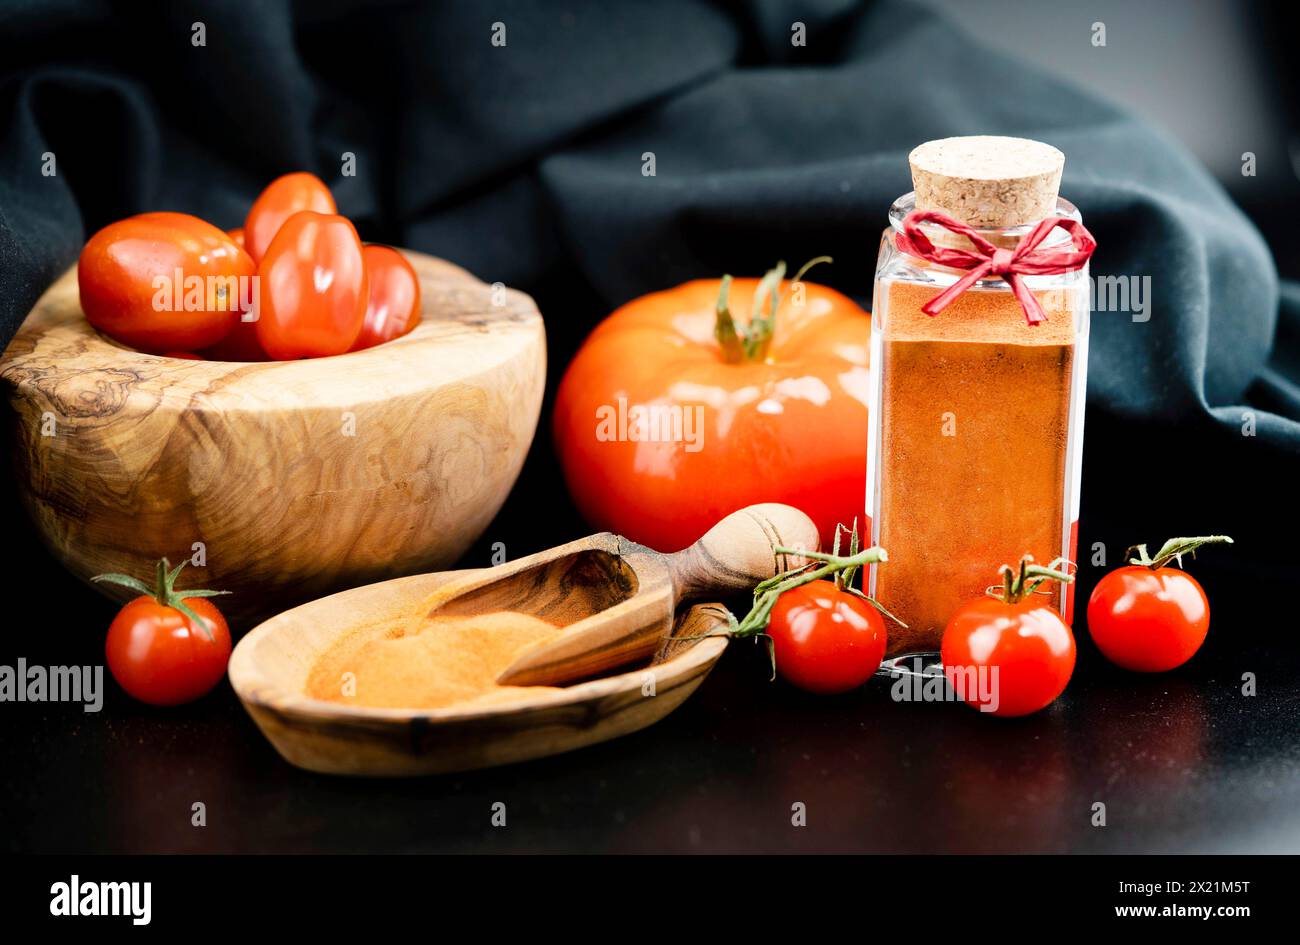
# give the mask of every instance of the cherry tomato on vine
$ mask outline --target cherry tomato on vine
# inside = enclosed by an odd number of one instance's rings
[[[1153,558],[1147,556],[1145,546],[1138,546],[1132,563],[1113,570],[1100,580],[1089,599],[1087,617],[1090,635],[1105,657],[1120,667],[1136,672],[1163,672],[1184,664],[1199,650],[1207,635],[1210,619],[1209,601],[1197,579],[1168,563],[1206,544],[1232,541],[1224,535],[1207,537],[1171,539]]]
[[[947,625],[941,643],[942,664],[948,681],[967,704],[990,714],[1006,717],[1026,715],[1046,707],[1063,692],[1071,677],[1076,659],[1076,645],[1070,628],[1046,599],[1033,593],[1045,580],[1071,581],[1069,574],[1033,565],[1025,558],[1019,569],[1003,568],[1004,586],[1000,597],[984,596],[963,604]]]
[[[192,215],[169,212],[140,214],[111,224],[97,232],[86,244],[79,259],[78,277],[81,305],[90,324],[124,344],[152,353],[208,347],[228,335],[240,313],[243,296],[251,293],[251,278],[257,269],[248,255],[222,230]]]
[[[420,291],[418,277],[411,263],[398,251],[386,246],[366,245],[362,250],[369,283],[368,302],[362,330],[351,350],[361,350],[401,336],[413,329],[420,319]]]
[[[259,264],[279,230],[288,219],[298,212],[307,211],[331,215],[337,214],[336,204],[327,186],[315,175],[305,172],[297,172],[284,175],[271,182],[261,193],[250,208],[242,231],[246,248],[253,261]]]
[[[862,685],[875,673],[883,658],[887,642],[887,631],[881,614],[870,602],[825,580],[819,580],[794,587],[781,593],[771,611],[767,632],[771,639],[777,673],[792,684],[807,691],[822,694],[842,693]]]
[[[368,281],[360,240],[351,222],[344,217],[305,211],[295,214],[282,226],[266,252],[259,267],[258,317],[255,330],[263,351],[278,360],[337,355],[349,351],[362,329],[368,301]]]
[[[231,639],[226,620],[208,598],[225,592],[202,590],[176,590],[174,584],[184,563],[170,570],[165,559],[159,564],[153,589],[133,577],[119,574],[99,575],[92,580],[119,584],[141,592],[141,596],[126,603],[111,623],[105,644],[107,665],[115,679],[128,694],[145,703],[162,706],[180,705],[206,695],[223,678],[231,651]]]

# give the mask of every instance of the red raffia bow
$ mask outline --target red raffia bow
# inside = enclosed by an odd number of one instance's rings
[[[1020,276],[1058,274],[1079,269],[1086,263],[1096,249],[1096,241],[1082,223],[1068,218],[1050,217],[1041,221],[1012,249],[999,248],[980,235],[975,229],[943,213],[936,211],[913,211],[904,219],[902,232],[896,239],[897,246],[903,252],[949,268],[968,270],[962,278],[924,305],[921,310],[932,316],[936,315],[978,281],[989,275],[999,276],[1007,282],[1025,312],[1027,323],[1034,326],[1046,320],[1042,307]],[[934,223],[969,240],[977,250],[936,247],[920,228],[922,223]],[[1066,230],[1073,242],[1074,251],[1041,251],[1036,248],[1056,226]]]

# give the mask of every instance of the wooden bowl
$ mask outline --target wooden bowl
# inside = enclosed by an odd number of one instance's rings
[[[315,662],[335,641],[361,627],[406,627],[426,615],[431,594],[444,584],[472,572],[463,571],[407,577],[350,590],[290,610],[256,627],[236,647],[228,668],[230,682],[256,724],[286,760],[301,768],[321,773],[381,776],[425,775],[495,766],[568,751],[639,730],[666,716],[685,700],[703,680],[727,646],[726,637],[698,638],[726,623],[726,611],[717,605],[697,605],[679,614],[673,636],[696,638],[672,640],[649,665],[560,689],[543,689],[526,701],[472,707],[417,710],[352,707],[305,696],[306,681]],[[653,675],[653,695],[647,695],[647,680]]]
[[[158,557],[207,563],[180,583],[233,591],[220,605],[236,625],[344,587],[447,566],[458,558],[492,520],[519,474],[538,422],[546,374],[543,321],[531,299],[520,292],[490,287],[451,263],[408,251],[421,281],[424,319],[410,334],[383,345],[336,357],[287,362],[245,363],[182,360],[149,355],[123,347],[95,331],[82,316],[74,267],[46,291],[0,359],[0,385],[7,401],[2,432],[14,461],[19,493],[46,545],[82,580],[110,570],[148,578]],[[98,589],[120,601],[132,595],[128,589],[96,583]]]

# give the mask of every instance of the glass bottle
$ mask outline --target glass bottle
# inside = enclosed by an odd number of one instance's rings
[[[1026,553],[1043,565],[1062,557],[1072,563],[1076,554],[1089,317],[1088,266],[1055,275],[1021,276],[1040,304],[1047,321],[1031,326],[1018,299],[1001,276],[982,277],[935,316],[920,308],[967,273],[903,252],[899,238],[908,214],[917,209],[938,210],[972,227],[998,248],[1012,249],[1042,219],[1052,215],[1080,221],[1079,210],[1056,194],[1064,155],[1047,145],[1006,138],[967,138],[928,143],[911,154],[915,191],[899,198],[891,208],[879,251],[874,290],[871,357],[874,385],[869,411],[867,496],[872,542],[886,548],[888,561],[870,569],[870,593],[909,626],[890,625],[889,654],[938,650],[945,626],[958,607],[998,582],[999,565],[1016,565]],[[938,225],[920,225],[935,245],[971,249],[970,241]],[[1068,623],[1072,620],[1073,586],[1049,582],[1054,604]],[[1038,247],[1043,250],[1072,249],[1071,235],[1056,227]]]

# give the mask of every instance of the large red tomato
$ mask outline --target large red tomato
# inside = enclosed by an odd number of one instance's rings
[[[98,232],[84,246],[78,265],[78,279],[82,309],[92,325],[120,342],[153,353],[201,348],[217,343],[229,333],[252,292],[253,261],[223,230],[193,216],[172,211],[140,214],[111,224]]]
[[[818,524],[824,547],[830,547],[836,526],[864,516],[867,428],[869,315],[843,294],[815,283],[778,283],[786,295],[777,312],[771,341],[747,351],[717,322],[721,281],[700,280],[638,298],[617,309],[595,329],[578,352],[558,388],[553,427],[563,471],[576,504],[589,523],[663,551],[683,549],[729,513],[751,504],[780,501],[802,510]],[[730,283],[730,311],[748,314],[760,280],[739,278]]]

